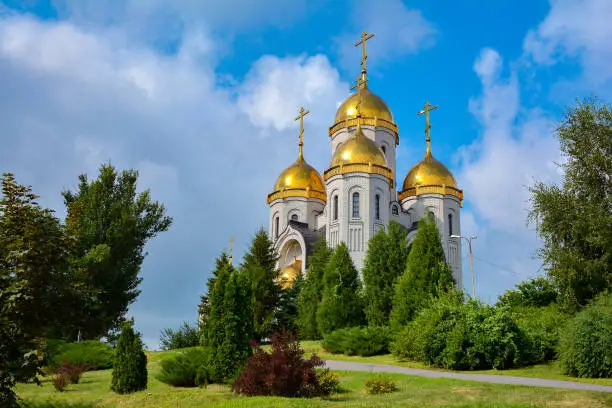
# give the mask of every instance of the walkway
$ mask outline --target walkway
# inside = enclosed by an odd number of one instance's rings
[[[372,364],[332,360],[325,360],[327,367],[333,370],[358,371],[375,372],[396,373],[431,378],[447,378],[451,379],[501,384],[554,388],[608,392],[612,392],[612,386],[599,385],[577,382],[526,377],[483,374],[470,374],[409,368],[389,365]]]

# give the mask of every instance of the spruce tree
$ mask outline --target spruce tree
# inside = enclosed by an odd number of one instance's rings
[[[416,312],[424,307],[429,300],[452,288],[455,282],[450,267],[446,262],[444,253],[438,229],[435,221],[431,215],[420,219],[416,237],[412,243],[405,270],[396,283],[390,322],[393,327],[400,327],[406,324],[414,318]]]
[[[223,273],[228,273],[229,259],[226,253],[224,251],[216,260],[216,266],[207,282],[207,290],[206,294],[201,296],[201,302],[198,307],[199,322],[198,323],[200,335],[200,342],[203,346],[207,342],[208,330],[210,322],[211,310],[211,299],[218,276]]]
[[[304,279],[298,299],[298,317],[297,322],[298,332],[300,339],[309,340],[321,339],[321,334],[318,328],[317,321],[317,311],[322,297],[323,289],[323,278],[326,267],[333,252],[327,245],[325,239],[321,239],[315,245],[314,251],[308,259],[309,266]]]
[[[121,394],[126,394],[147,389],[147,380],[148,376],[147,369],[147,359],[143,349],[143,345],[139,334],[135,332],[131,322],[124,322],[121,333],[118,338],[113,367],[111,389],[115,392]]]
[[[304,280],[301,273],[298,275],[289,287],[281,290],[278,307],[275,312],[275,326],[274,330],[280,333],[286,332],[296,333],[297,329],[298,305],[298,299]]]
[[[262,227],[256,234],[252,242],[250,250],[245,256],[242,268],[247,274],[252,284],[252,307],[254,318],[255,339],[258,341],[266,337],[271,334],[275,309],[278,305],[280,290],[276,283],[279,273],[276,267],[276,263],[278,259],[272,242]]]
[[[340,328],[358,326],[364,322],[363,304],[359,276],[350,256],[348,248],[343,241],[335,250],[326,268],[323,281],[324,287],[322,299],[317,312],[317,324],[322,334],[326,334]]]
[[[208,319],[207,324],[204,330],[205,338],[204,345],[210,346],[213,350],[217,348],[222,344],[224,337],[224,327],[225,305],[224,303],[226,287],[230,276],[234,270],[231,264],[222,262],[218,263],[221,267],[218,271],[210,298],[210,315]]]

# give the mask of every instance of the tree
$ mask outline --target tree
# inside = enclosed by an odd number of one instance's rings
[[[612,107],[594,99],[587,99],[568,109],[555,132],[566,161],[561,166],[565,175],[560,185],[537,182],[530,188],[532,208],[528,220],[536,225],[536,229],[544,244],[539,253],[548,275],[560,291],[562,303],[571,310],[579,309],[597,294],[612,286]]]
[[[197,347],[200,343],[198,328],[196,325],[193,325],[186,321],[184,321],[181,327],[175,331],[174,329],[168,328],[163,329],[160,336],[160,345],[162,350],[169,350],[193,347]]]
[[[274,332],[288,332],[295,333],[297,330],[298,304],[298,298],[304,281],[301,272],[292,283],[291,285],[281,290],[278,307],[275,312],[275,323]]]
[[[323,335],[340,328],[358,326],[364,322],[364,316],[361,289],[361,283],[356,269],[351,259],[347,245],[343,242],[337,246],[326,267],[323,282],[324,286],[322,299],[317,312],[317,325]]]
[[[148,374],[147,369],[147,358],[144,352],[142,342],[139,334],[134,331],[132,322],[127,321],[122,325],[122,330],[117,342],[117,347],[115,353],[115,358],[113,366],[111,387],[112,391],[121,394],[126,394],[147,389]]]
[[[89,296],[74,306],[80,313],[73,321],[69,338],[74,340],[79,332],[84,339],[94,339],[103,336],[111,329],[118,327],[130,304],[136,299],[140,292],[138,288],[141,280],[138,276],[145,256],[144,249],[146,242],[161,232],[167,230],[173,220],[165,215],[165,208],[161,203],[151,201],[149,189],[137,195],[136,188],[138,172],[134,170],[124,171],[119,174],[112,165],[104,165],[99,169],[99,178],[89,183],[85,174],[79,177],[80,183],[76,192],[63,191],[67,213],[66,226],[76,240],[71,255],[73,266],[78,273],[77,278]]]
[[[0,407],[16,407],[17,403],[13,388],[16,382],[37,380],[36,375],[40,374],[41,354],[43,350],[45,334],[68,322],[71,317],[64,301],[73,294],[67,251],[70,243],[60,223],[51,210],[41,208],[36,201],[37,197],[30,188],[17,183],[13,174],[8,173],[1,176],[2,194],[0,202]]]
[[[217,260],[217,268],[214,273],[214,285],[210,293],[210,314],[204,324],[202,331],[202,345],[207,345],[214,349],[219,348],[224,339],[224,327],[225,307],[224,303],[226,287],[230,276],[234,271],[233,267],[224,253]]]
[[[325,239],[320,239],[315,245],[313,253],[308,259],[309,266],[298,298],[298,313],[297,326],[300,339],[316,340],[321,338],[321,334],[318,328],[317,321],[317,310],[322,297],[323,289],[323,278],[326,267],[333,252],[327,245]]]
[[[499,297],[499,301],[500,305],[507,305],[511,307],[523,306],[544,307],[556,302],[558,297],[558,291],[551,281],[545,277],[538,277],[522,282],[517,285],[515,290],[507,290],[503,295]]]
[[[416,236],[412,243],[405,270],[396,283],[390,322],[393,327],[403,326],[413,319],[416,312],[426,306],[427,302],[452,288],[455,283],[450,266],[446,262],[444,253],[438,229],[435,221],[431,215],[420,219]]]
[[[247,274],[252,284],[252,308],[254,316],[255,337],[258,341],[270,335],[272,328],[274,315],[274,311],[278,305],[280,290],[276,282],[278,278],[279,272],[276,267],[276,263],[278,259],[272,242],[263,228],[260,228],[253,240],[249,252],[245,255],[243,263],[241,267]]]
[[[212,294],[218,276],[222,271],[226,269],[229,264],[229,259],[226,253],[224,251],[216,260],[216,266],[207,282],[207,289],[206,294],[201,296],[201,302],[198,307],[198,323],[200,334],[206,336],[205,333],[210,318],[211,308],[211,301],[210,297]]]
[[[387,233],[381,229],[370,239],[363,272],[365,312],[368,324],[372,326],[383,326],[388,325],[393,302],[394,290],[394,285],[398,278],[404,271],[409,250],[408,249],[407,235],[405,229],[398,223],[391,221]]]

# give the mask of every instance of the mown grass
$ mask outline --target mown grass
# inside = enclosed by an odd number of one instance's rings
[[[149,357],[149,385],[147,390],[129,395],[117,395],[110,391],[111,370],[86,372],[79,384],[69,386],[65,392],[56,392],[48,377],[44,379],[41,387],[31,384],[20,384],[17,389],[19,395],[27,402],[34,404],[32,408],[69,408],[73,404],[78,404],[74,408],[104,407],[133,408],[161,408],[220,407],[224,408],[247,407],[261,408],[266,407],[453,407],[472,408],[583,407],[596,408],[612,406],[612,394],[583,391],[563,390],[478,383],[446,379],[429,379],[390,373],[388,377],[396,381],[399,391],[386,395],[369,395],[364,392],[364,381],[377,374],[362,372],[339,372],[344,392],[326,399],[318,398],[310,400],[267,397],[241,397],[233,394],[227,386],[211,385],[206,388],[174,388],[159,382],[155,377],[159,370],[160,361],[171,356],[177,352],[150,352]]]
[[[542,364],[515,369],[505,370],[458,371],[459,372],[469,374],[486,374],[525,377],[570,381],[586,383],[612,386],[612,378],[596,379],[569,377],[563,374],[561,368],[557,362],[553,362],[546,364]],[[371,364],[378,364],[399,366],[409,368],[426,369],[444,371],[451,371],[431,367],[419,362],[398,360],[391,354],[367,357],[352,356],[348,356],[341,354],[334,354],[323,352],[319,341],[303,341],[301,344],[308,355],[315,353],[320,357],[324,359],[347,361]]]

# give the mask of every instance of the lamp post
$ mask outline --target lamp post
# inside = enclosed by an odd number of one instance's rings
[[[478,238],[475,236],[466,237],[459,235],[451,235],[450,238],[453,239],[465,239],[468,243],[469,252],[470,260],[471,274],[472,290],[472,294],[474,299],[476,298],[475,287],[474,267],[473,265],[472,248],[471,241]]]

